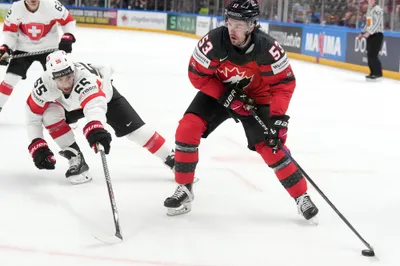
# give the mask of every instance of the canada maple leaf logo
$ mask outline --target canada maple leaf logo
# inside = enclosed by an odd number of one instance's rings
[[[222,80],[223,83],[235,84],[236,83],[238,87],[243,89],[247,87],[251,82],[253,78],[254,75],[248,76],[246,76],[246,71],[240,71],[237,67],[233,67],[232,70],[226,67],[223,69],[218,69],[218,72],[222,74],[223,75]]]
[[[245,77],[238,82],[237,81],[237,86],[240,88],[244,89],[245,88],[250,84],[252,80],[252,76],[250,77]]]

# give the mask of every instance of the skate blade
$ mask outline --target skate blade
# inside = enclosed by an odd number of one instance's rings
[[[167,208],[167,215],[170,216],[174,216],[181,215],[187,213],[191,211],[191,203],[189,202],[190,203],[185,203],[181,206],[177,208]]]
[[[123,238],[121,234],[120,233],[116,233],[114,236],[106,235],[93,235],[94,238],[103,243],[106,244],[112,245],[120,243],[123,241]]]
[[[312,225],[318,226],[317,225],[319,224],[319,221],[317,217],[315,216],[311,218],[312,219],[306,220]]]
[[[92,181],[92,177],[90,176],[88,172],[83,172],[83,173],[78,175],[72,176],[71,176],[68,178],[71,184],[73,185],[77,185],[85,183]]]

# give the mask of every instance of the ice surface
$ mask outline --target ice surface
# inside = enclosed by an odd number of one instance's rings
[[[94,176],[94,182],[74,187],[64,178],[67,162],[57,155],[57,169],[53,171],[40,171],[35,168],[27,151],[28,141],[24,125],[24,105],[33,83],[42,71],[38,62],[28,71],[28,79],[19,83],[0,116],[0,211],[0,266],[36,265],[81,266],[125,265],[152,266],[280,266],[399,265],[400,209],[399,177],[400,123],[398,116],[400,109],[400,87],[398,81],[385,79],[378,83],[366,83],[363,74],[292,60],[292,64],[297,80],[297,86],[289,111],[291,117],[288,144],[294,157],[362,235],[375,249],[379,259],[362,257],[361,250],[365,247],[311,187],[310,194],[320,210],[318,227],[310,225],[297,214],[296,205],[279,183],[273,173],[257,154],[247,149],[244,132],[240,125],[229,120],[202,143],[197,174],[201,180],[194,186],[195,197],[190,214],[177,217],[166,217],[162,201],[174,192],[175,186],[172,173],[146,151],[127,140],[114,137],[108,162],[118,208],[124,241],[116,245],[105,245],[92,238],[96,233],[113,235],[113,221],[100,156],[93,153],[82,135],[83,120],[75,132]],[[165,136],[172,146],[177,124],[196,92],[187,78],[187,63],[197,41],[181,37],[139,32],[78,28],[73,53],[74,60],[110,64],[115,68],[114,85],[129,100],[145,121]],[[55,143],[47,138],[54,152],[59,152]],[[0,76],[4,76],[5,70],[2,66]]]

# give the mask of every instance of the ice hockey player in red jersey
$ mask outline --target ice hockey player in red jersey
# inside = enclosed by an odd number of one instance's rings
[[[200,90],[195,97],[180,121],[176,131],[175,164],[175,180],[179,184],[174,194],[163,202],[169,216],[190,212],[193,198],[193,180],[196,167],[199,159],[198,150],[201,138],[205,138],[222,123],[227,119],[233,117],[240,120],[245,131],[248,143],[248,148],[259,153],[265,162],[275,173],[278,179],[291,197],[295,199],[299,211],[308,221],[317,215],[318,210],[307,193],[307,183],[301,172],[278,147],[278,141],[284,144],[287,137],[287,129],[289,117],[286,112],[296,85],[295,77],[286,54],[278,42],[258,28],[259,7],[257,1],[253,0],[233,0],[225,9],[225,21],[226,25],[212,30],[199,41],[190,59],[188,71],[189,78],[194,87]],[[251,107],[268,127],[268,133],[264,131],[249,111]]]
[[[32,63],[36,61],[40,62],[45,70],[46,58],[49,53],[35,55],[27,57],[16,58],[10,60],[10,55],[16,55],[31,52],[38,52],[50,49],[61,49],[68,53],[72,52],[72,45],[75,41],[74,32],[76,22],[69,12],[59,1],[53,0],[22,0],[13,3],[5,18],[3,29],[4,44],[0,46],[0,65],[8,65],[4,79],[0,84],[0,112],[6,103],[13,90],[19,81],[26,78],[26,74]],[[61,40],[58,30],[61,26],[63,33]]]
[[[27,100],[27,128],[30,144],[28,149],[37,168],[50,170],[55,168],[56,161],[53,153],[44,139],[43,130],[44,126],[61,150],[59,154],[68,159],[69,165],[66,176],[72,184],[80,184],[91,180],[87,165],[69,124],[77,121],[82,118],[87,119],[83,132],[89,143],[96,150],[97,144],[102,144],[107,155],[110,151],[111,135],[104,127],[106,122],[113,128],[117,137],[125,137],[146,149],[164,162],[172,170],[174,166],[173,150],[167,147],[165,139],[144,122],[126,99],[117,90],[113,85],[111,77],[113,71],[111,67],[96,66],[85,63],[71,62],[66,53],[60,50],[50,54],[47,58],[47,69],[35,83],[32,91]]]

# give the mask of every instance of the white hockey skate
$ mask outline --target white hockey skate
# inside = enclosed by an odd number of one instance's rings
[[[59,152],[60,155],[68,159],[69,164],[69,168],[66,172],[65,174],[66,178],[70,181],[71,184],[75,185],[79,184],[86,183],[92,180],[92,179],[89,173],[89,167],[85,161],[85,160],[82,153],[74,149],[74,148],[69,147]]]

